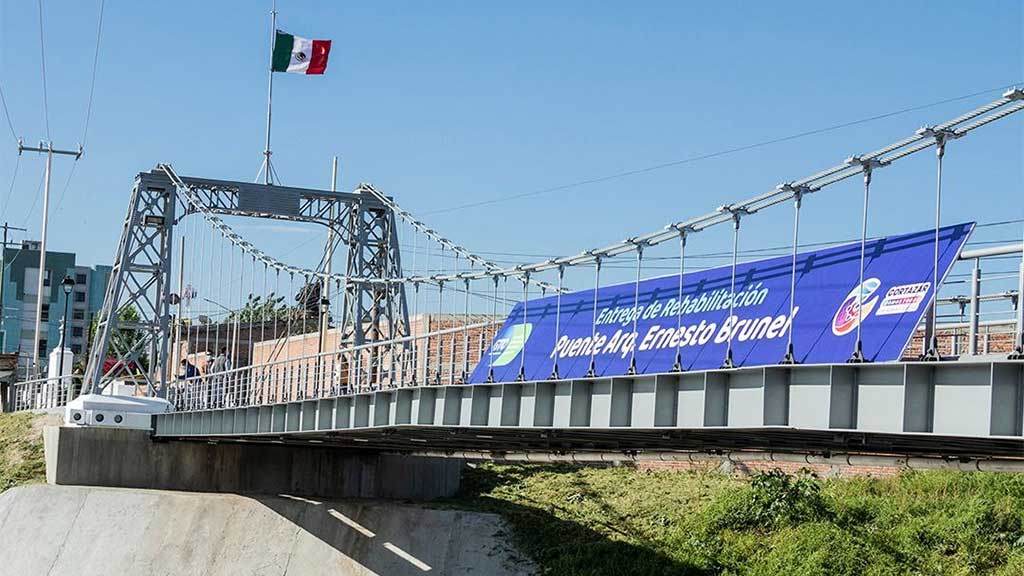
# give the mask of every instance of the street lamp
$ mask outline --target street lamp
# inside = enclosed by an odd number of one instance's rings
[[[63,378],[64,351],[67,337],[68,308],[70,295],[76,284],[75,280],[70,275],[66,275],[61,282],[61,286],[65,295],[64,312],[62,325],[61,346],[59,362],[58,377]]]

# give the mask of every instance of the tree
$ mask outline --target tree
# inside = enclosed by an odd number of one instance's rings
[[[250,324],[271,323],[275,322],[283,324],[291,321],[291,330],[295,335],[319,329],[319,290],[314,291],[308,288],[314,284],[309,284],[299,291],[295,298],[298,303],[293,306],[285,305],[285,296],[277,296],[272,292],[265,298],[258,295],[249,294],[246,304],[239,310],[229,314],[217,324],[231,324],[237,321]],[[312,307],[310,302],[316,303]]]
[[[250,294],[245,305],[239,311],[233,312],[229,315],[226,321],[231,322],[238,320],[242,322],[255,323],[277,320],[281,321],[286,320],[290,311],[289,307],[283,304],[284,296],[277,296],[272,291],[265,299],[258,295]]]

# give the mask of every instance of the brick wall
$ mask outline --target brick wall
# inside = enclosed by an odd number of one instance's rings
[[[788,474],[795,475],[807,470],[822,478],[859,477],[890,477],[898,474],[907,468],[896,463],[892,465],[876,464],[852,464],[839,460],[829,463],[817,463],[786,460],[746,460],[736,461],[725,458],[710,457],[693,461],[639,461],[635,465],[638,470],[663,471],[702,471],[706,472],[717,471],[739,477],[746,477],[758,472],[767,472],[777,468]]]
[[[979,327],[978,344],[978,354],[1010,354],[1014,349],[1016,340],[1013,332],[1014,326],[1009,323],[1005,325]],[[940,354],[944,356],[953,356],[966,355],[968,351],[968,329],[945,330],[940,328],[938,334]],[[919,329],[912,337],[910,342],[904,351],[903,360],[915,360],[923,353],[924,329]]]

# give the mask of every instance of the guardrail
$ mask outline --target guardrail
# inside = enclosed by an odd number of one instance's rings
[[[5,412],[13,412],[31,410],[41,410],[59,408],[64,406],[79,395],[82,389],[82,375],[68,375],[63,377],[46,378],[14,383],[8,387],[3,407]]]
[[[423,385],[442,385],[463,384],[502,325],[502,321],[488,321],[435,331],[430,333],[350,347],[179,379],[168,386],[167,397],[178,410],[198,410],[262,405]]]
[[[1024,289],[1024,244],[1017,243],[965,251],[959,256],[959,261],[972,263],[970,277],[966,282],[969,287],[969,294],[937,299],[938,317],[937,333],[943,353],[950,356],[972,356],[996,353],[1006,353],[1019,358],[1024,342],[1024,309],[1020,301],[1020,295]],[[1018,271],[983,275],[982,262],[1005,256],[1018,257]],[[985,284],[997,283],[1002,285],[1002,290],[983,293]],[[992,336],[996,336],[1000,349],[994,349]],[[1016,288],[1006,289],[1006,284],[1014,281]],[[997,309],[982,309],[994,305]],[[1010,305],[999,308],[1000,303]]]

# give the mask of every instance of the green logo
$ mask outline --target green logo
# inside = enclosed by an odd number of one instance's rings
[[[528,323],[525,324],[519,323],[514,325],[503,334],[502,337],[495,340],[490,353],[493,356],[497,355],[493,362],[493,366],[503,366],[508,364],[513,361],[522,350],[532,331],[532,324]]]

